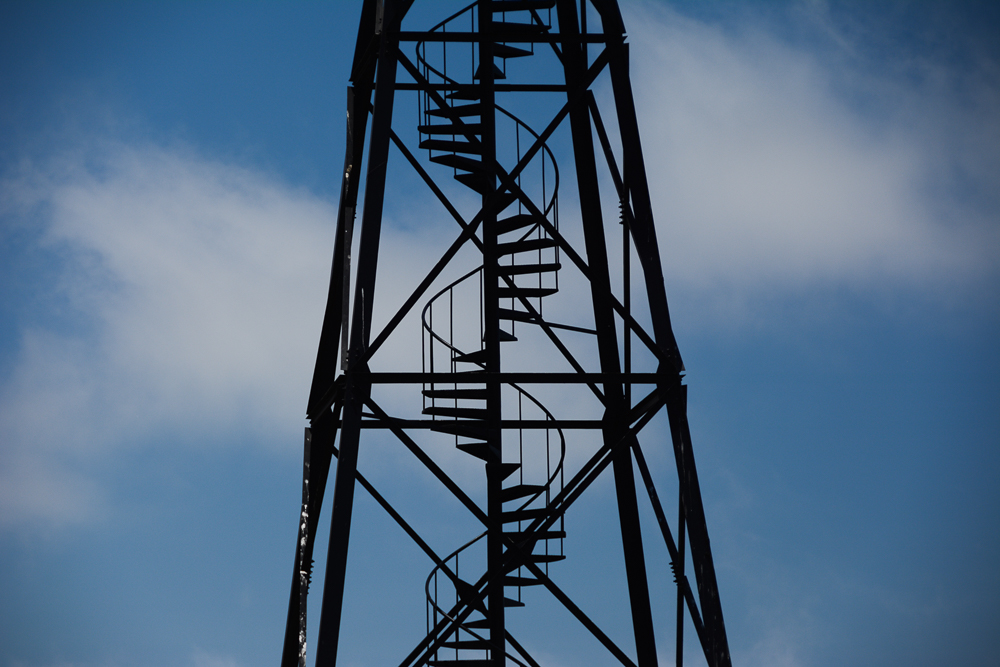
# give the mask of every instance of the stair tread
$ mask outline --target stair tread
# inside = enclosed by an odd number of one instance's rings
[[[460,450],[484,461],[486,461],[488,457],[488,442],[475,442],[473,443],[459,443],[456,447]]]
[[[422,149],[426,149],[478,155],[482,153],[482,145],[464,141],[438,139],[427,139],[420,142],[419,147]]]
[[[504,585],[509,586],[514,586],[518,587],[542,585],[543,582],[535,578],[512,576],[514,575],[506,575],[504,578]]]
[[[506,76],[501,69],[494,62],[493,67],[493,76],[494,80],[501,80],[506,79]],[[476,80],[480,80],[482,77],[482,64],[480,64],[475,73],[474,78]]]
[[[449,388],[445,389],[426,389],[421,392],[425,397],[432,398],[439,398],[443,399],[448,398],[479,400],[485,400],[488,396],[486,388]]]
[[[468,101],[479,100],[481,99],[481,94],[477,87],[473,86],[463,86],[452,92],[445,95],[446,99],[455,99]]]
[[[427,110],[427,114],[434,117],[453,118],[472,116],[481,114],[482,106],[479,102],[475,103]]]
[[[498,235],[508,233],[537,223],[538,219],[535,215],[528,213],[520,213],[504,219],[498,220],[495,226],[496,231]]]
[[[463,354],[453,356],[453,361],[467,363],[485,363],[486,359],[486,350],[485,349]]]
[[[561,264],[557,262],[549,263],[527,264],[505,265],[499,265],[499,274],[510,276],[546,273],[550,273],[561,269]]]
[[[515,41],[520,37],[543,33],[549,31],[551,27],[543,24],[506,21],[504,22],[494,22],[493,38],[497,41],[502,42]]]
[[[485,419],[488,411],[484,408],[459,407],[445,406],[430,406],[423,409],[423,414],[436,416],[455,417],[466,419]]]
[[[515,47],[500,43],[496,43],[493,47],[493,55],[502,59],[524,57],[534,55],[530,50]]]
[[[431,423],[430,430],[466,438],[481,440],[487,440],[487,435],[486,429],[481,421],[467,420],[436,420]]]
[[[544,491],[546,487],[542,485],[519,484],[502,489],[500,493],[502,501],[506,501],[518,499]]]
[[[497,251],[499,255],[512,254],[555,247],[559,244],[554,239],[548,238],[542,238],[538,239],[529,239],[497,244]]]
[[[500,298],[521,297],[542,297],[549,296],[558,292],[557,288],[521,287],[509,287],[506,286],[498,288],[498,295]]]
[[[496,208],[497,213],[501,212],[518,199],[516,195],[506,191],[504,191],[499,197]]]
[[[495,179],[494,175],[488,175],[484,173],[460,173],[455,176],[455,179],[481,194],[486,194],[490,179]]]
[[[499,314],[499,319],[504,320],[527,322],[540,322],[541,318],[534,315],[528,312],[510,309],[501,308],[498,310]]]
[[[521,467],[521,463],[508,463],[490,464],[488,463],[486,467],[486,472],[488,477],[495,475],[500,475],[501,480],[505,479],[515,472]]]
[[[566,556],[564,555],[550,554],[531,554],[529,560],[536,564],[552,563],[565,560]]]
[[[508,523],[519,521],[532,520],[543,517],[548,516],[550,512],[548,508],[531,508],[527,509],[507,511],[501,513],[501,522]]]
[[[553,8],[556,4],[556,0],[494,0],[491,6],[493,13],[497,13],[505,11],[512,11],[537,10]]]
[[[445,641],[440,645],[444,648],[472,650],[481,650],[490,648],[492,645],[490,641],[485,639],[466,639],[462,640]]]
[[[526,541],[540,541],[552,539],[561,539],[566,537],[565,531],[557,530],[552,530],[548,531],[528,531],[520,532],[516,531],[504,533],[505,537],[509,537],[515,543],[519,544]]]
[[[529,554],[522,560],[509,563],[505,569],[505,576],[515,571],[529,563],[540,566],[547,565],[567,559],[565,555],[553,554]]]
[[[431,157],[432,162],[472,172],[479,172],[484,170],[485,168],[481,160],[450,153],[445,153]]]
[[[418,132],[425,134],[467,135],[471,134],[476,135],[481,134],[482,128],[481,123],[467,123],[465,124],[424,124],[418,125]]]

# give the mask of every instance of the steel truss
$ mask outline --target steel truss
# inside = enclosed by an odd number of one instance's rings
[[[324,667],[336,664],[355,488],[362,486],[429,558],[427,635],[400,661],[399,666],[492,667],[539,664],[513,634],[508,611],[521,605],[521,589],[543,587],[624,666],[650,667],[658,663],[634,472],[638,470],[665,544],[677,585],[676,664],[682,664],[685,618],[692,624],[708,665],[728,667],[730,658],[687,419],[683,364],[672,332],[630,80],[624,26],[616,2],[605,0],[479,0],[425,31],[402,30],[413,0],[364,0],[348,96],[346,153],[329,292],[307,412],[302,506],[281,667],[305,667],[306,607],[315,538],[332,460],[336,456],[329,544],[315,664]],[[615,487],[635,653],[618,646],[556,583],[568,509],[608,467]],[[389,159],[408,162],[458,226],[458,235],[382,329],[372,330],[383,208]],[[373,429],[388,431],[481,523],[481,533],[442,558],[357,468],[362,434]],[[666,413],[678,475],[677,533],[671,531],[638,439],[645,426]],[[474,501],[420,444],[428,437],[452,437],[459,450],[484,461],[486,506]],[[380,350],[420,304],[422,361],[420,371],[371,370]],[[569,127],[580,212],[569,235],[559,219],[559,170],[550,141]],[[599,161],[613,184],[622,215],[620,298],[616,293],[600,196]],[[501,360],[516,358],[517,333],[529,330],[551,345],[564,370],[511,372]],[[547,385],[586,392],[603,411],[597,419],[554,415],[540,397]],[[583,282],[591,295],[585,321],[562,322],[544,309],[561,289],[560,280]],[[544,127],[533,126],[498,103],[498,99],[532,95],[563,98]],[[417,154],[393,125],[396,92],[418,97]],[[620,165],[591,88],[601,74],[610,78],[617,121]],[[390,415],[375,398],[389,384],[410,389],[420,405],[420,416]],[[582,466],[570,471],[566,463],[567,433],[598,432],[601,443]],[[436,176],[447,171],[479,200],[478,210],[469,219]],[[512,441],[538,435],[547,469],[533,474]],[[649,332],[634,318],[631,257],[638,260]],[[458,557],[474,548],[485,550],[485,567],[475,580],[458,574]],[[557,64],[554,80],[530,81],[524,63],[543,53]],[[585,337],[599,362],[597,372],[565,341],[567,336]],[[455,280],[446,279],[462,251],[482,260]],[[367,164],[358,242],[352,237],[367,139]],[[634,343],[652,363],[640,372]],[[479,334],[461,339],[470,324]]]

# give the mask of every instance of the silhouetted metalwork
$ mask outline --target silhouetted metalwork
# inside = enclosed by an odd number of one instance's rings
[[[514,608],[526,606],[525,588],[545,589],[622,665],[646,667],[658,664],[647,567],[673,569],[676,590],[676,665],[682,665],[685,624],[692,625],[708,665],[724,667],[730,658],[687,419],[683,364],[672,332],[631,85],[624,25],[615,1],[598,0],[479,0],[423,31],[407,30],[417,19],[412,0],[364,0],[349,89],[346,152],[329,293],[308,406],[302,509],[281,667],[306,664],[306,606],[316,533],[332,458],[337,456],[316,665],[333,666],[337,656],[355,488],[360,484],[429,558],[426,585],[426,633],[399,666],[490,667],[539,664],[517,638]],[[566,513],[608,467],[615,489],[634,647],[620,647],[556,584],[567,541]],[[441,482],[482,528],[441,557],[358,469],[359,447],[373,428],[389,433]],[[381,229],[389,163],[410,166],[456,224],[454,239],[426,275],[411,277],[406,296],[376,294]],[[665,413],[677,469],[677,524],[672,532],[639,442],[642,436],[662,450],[667,429],[649,424]],[[445,440],[484,463],[485,505],[479,503],[436,462],[425,442]],[[639,473],[669,557],[647,566],[634,471]],[[379,365],[380,351],[410,333],[398,325],[418,320],[422,356],[409,369]],[[561,217],[557,140],[571,156],[578,198]],[[600,76],[610,80],[618,137],[609,135],[591,88]],[[379,394],[389,390],[412,394],[413,414],[387,414]],[[600,193],[610,191],[618,205],[620,234],[606,224]],[[384,326],[372,322],[377,297],[400,301]],[[567,462],[567,448],[580,439],[586,455]],[[364,181],[359,238],[354,238],[355,210]],[[545,354],[517,367],[530,343]],[[581,535],[581,542],[605,542],[608,536]],[[447,3],[435,1],[421,10],[434,12]]]

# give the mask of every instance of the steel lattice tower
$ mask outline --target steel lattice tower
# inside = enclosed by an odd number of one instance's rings
[[[677,624],[659,632],[676,636],[676,664],[681,665],[685,622],[692,624],[708,665],[726,667],[730,658],[687,420],[683,364],[672,332],[631,85],[625,29],[615,0],[479,0],[419,32],[412,0],[364,0],[348,95],[347,143],[331,281],[308,406],[302,507],[281,667],[305,666],[306,605],[314,543],[331,461],[337,457],[316,666],[336,664],[355,488],[360,483],[427,556],[426,633],[399,666],[494,667],[510,664],[537,667],[538,663],[517,639],[516,616],[526,587],[547,591],[622,665],[656,666],[655,627],[640,521],[639,495],[647,496],[665,547],[664,561],[649,566],[674,570]],[[557,584],[567,534],[566,515],[577,500],[609,467],[616,500],[634,646],[619,647]],[[405,298],[375,292],[384,202],[396,193],[386,185],[389,161],[411,167],[455,223],[453,240],[426,275],[413,275]],[[359,447],[374,434],[391,435],[443,484],[481,528],[441,556],[358,470]],[[676,464],[677,521],[672,532],[639,443],[643,437],[662,450],[668,431]],[[444,471],[427,443],[444,441],[484,463],[475,494]],[[414,333],[399,324],[419,318],[421,357],[411,368],[387,368],[379,359],[394,338]],[[609,80],[618,137],[610,137],[591,89],[599,77]],[[577,192],[560,217],[560,164],[557,157],[570,164]],[[389,415],[380,397],[389,390],[412,395],[412,412]],[[601,192],[619,206],[619,221],[606,226]],[[378,298],[391,299],[386,323],[372,317]],[[355,240],[355,210],[363,182],[363,205]]]

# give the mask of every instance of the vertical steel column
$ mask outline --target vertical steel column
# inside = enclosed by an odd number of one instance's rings
[[[678,557],[674,567],[677,586],[676,639],[676,654],[675,667],[683,667],[684,606],[684,592],[682,583],[685,570],[685,537],[686,533],[685,516],[683,501],[683,494],[679,492],[678,497],[678,543],[677,547]]]
[[[602,216],[591,123],[585,95],[580,94],[587,66],[583,59],[575,2],[571,0],[559,0],[557,5],[560,31],[563,36],[563,55],[569,100],[577,95],[578,103],[573,105],[569,112],[587,258],[591,274],[592,293],[601,367],[603,373],[620,374],[621,368],[611,298],[611,289],[607,250]],[[657,663],[653,626],[630,448],[619,447],[613,465],[634,633],[639,667],[655,667]],[[611,380],[604,383],[606,405],[604,434],[605,444],[612,446],[627,436],[627,416],[629,407],[625,402],[622,382]]]
[[[482,162],[487,180],[482,194],[483,284],[483,308],[484,342],[488,372],[499,373],[501,369],[500,351],[499,292],[496,221],[498,214],[496,200],[496,126],[493,39],[493,14],[490,0],[480,0],[478,7],[479,59],[479,89],[481,109],[481,128]],[[487,600],[490,640],[493,646],[489,656],[493,666],[505,666],[506,633],[503,576],[503,537],[502,516],[503,448],[501,424],[501,384],[494,374],[487,382],[487,426],[488,442],[486,467],[487,489],[487,514],[491,521],[487,539],[487,566],[491,576],[487,585]]]
[[[326,402],[334,388],[337,349],[342,344],[347,348],[347,333],[341,339],[341,330],[347,325],[348,282],[351,229],[356,204],[367,117],[366,107],[371,88],[371,81],[362,81],[360,87],[364,94],[365,105],[358,112],[354,85],[347,89],[347,123],[345,157],[342,175],[341,194],[327,302],[307,409],[307,414],[315,428],[306,432],[303,479],[303,507],[308,519],[300,522],[282,658],[282,667],[304,667],[300,653],[300,632],[304,631],[306,589],[300,572],[311,569],[311,557],[331,461],[332,450],[336,434],[336,427],[330,432],[330,425],[339,419],[340,409],[338,404],[332,423],[327,417]]]
[[[394,2],[385,3],[376,77],[375,98],[359,252],[359,263],[352,321],[344,401],[344,415],[339,456],[335,480],[329,545],[316,656],[316,667],[334,667],[336,663],[354,494],[354,486],[361,426],[362,407],[370,392],[367,364],[358,362],[368,345],[374,295],[395,86],[397,39],[394,22]]]
[[[622,142],[624,168],[628,176],[628,187],[634,212],[633,237],[644,273],[656,341],[672,362],[673,368],[659,368],[664,378],[659,387],[666,401],[688,532],[690,547],[705,627],[709,637],[711,660],[719,667],[729,666],[730,658],[705,517],[686,415],[686,387],[682,385],[683,365],[671,327],[660,258],[653,221],[650,197],[628,69],[628,46],[623,43],[608,47],[615,51],[609,62]]]

